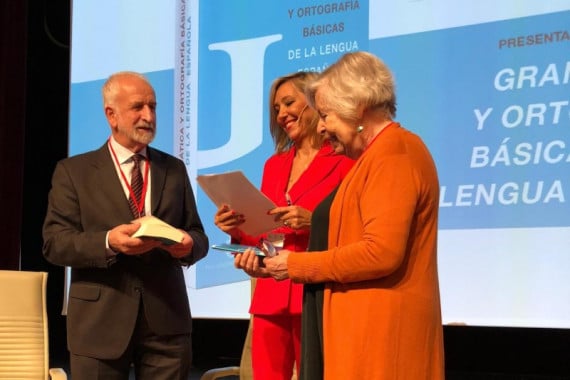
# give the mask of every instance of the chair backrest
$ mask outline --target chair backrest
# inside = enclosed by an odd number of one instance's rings
[[[49,366],[48,333],[48,325],[46,307],[46,295],[47,273],[43,272],[9,271],[0,269],[0,379],[47,379]]]

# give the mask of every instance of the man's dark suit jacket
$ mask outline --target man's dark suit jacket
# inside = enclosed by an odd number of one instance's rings
[[[118,225],[131,222],[133,217],[107,145],[97,150],[62,160],[57,165],[53,175],[47,213],[43,229],[44,255],[52,264],[72,267],[67,320],[68,348],[74,354],[102,359],[115,359],[125,351],[136,323],[139,304],[142,299],[145,315],[151,329],[158,335],[185,334],[191,333],[191,316],[181,264],[192,264],[204,257],[208,250],[208,240],[199,217],[184,163],[173,156],[149,147],[148,154],[151,164],[151,214],[178,228],[187,231],[194,240],[193,251],[181,260],[173,258],[165,251],[156,249],[141,256],[118,255],[116,262],[109,264],[106,258],[105,240],[107,232]]]

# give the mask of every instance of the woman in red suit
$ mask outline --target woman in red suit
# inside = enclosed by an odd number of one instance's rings
[[[275,79],[272,85],[269,98],[270,116],[270,130],[275,146],[275,153],[265,163],[260,190],[278,206],[270,212],[284,224],[265,236],[248,236],[238,228],[244,221],[243,216],[226,206],[219,207],[214,219],[216,225],[232,237],[232,242],[250,245],[258,245],[261,239],[267,239],[279,247],[294,251],[303,251],[307,249],[312,211],[341,181],[352,165],[352,161],[344,156],[335,154],[333,149],[317,132],[318,114],[309,107],[304,92],[306,85],[317,77],[315,73],[300,72]],[[255,380],[291,380],[295,361],[299,369],[300,351],[301,317],[303,287],[288,280],[278,282],[270,278],[258,278],[249,312],[253,315],[252,348],[252,366]]]

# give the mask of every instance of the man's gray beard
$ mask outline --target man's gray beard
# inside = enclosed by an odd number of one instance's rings
[[[142,134],[138,134],[138,132],[135,137],[135,141],[136,141],[143,144],[148,145],[154,140],[155,134],[150,135],[146,133]]]
[[[131,132],[129,138],[130,138],[135,141],[142,144],[148,145],[154,140],[156,133],[156,129],[154,129],[152,134],[150,134],[145,131],[146,132],[140,132],[142,131],[135,130]]]

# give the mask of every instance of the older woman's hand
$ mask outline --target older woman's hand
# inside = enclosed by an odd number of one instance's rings
[[[264,267],[264,273],[272,277],[277,280],[284,280],[289,278],[288,268],[287,261],[290,251],[286,250],[280,250],[276,256],[272,257],[267,257],[263,259]]]

